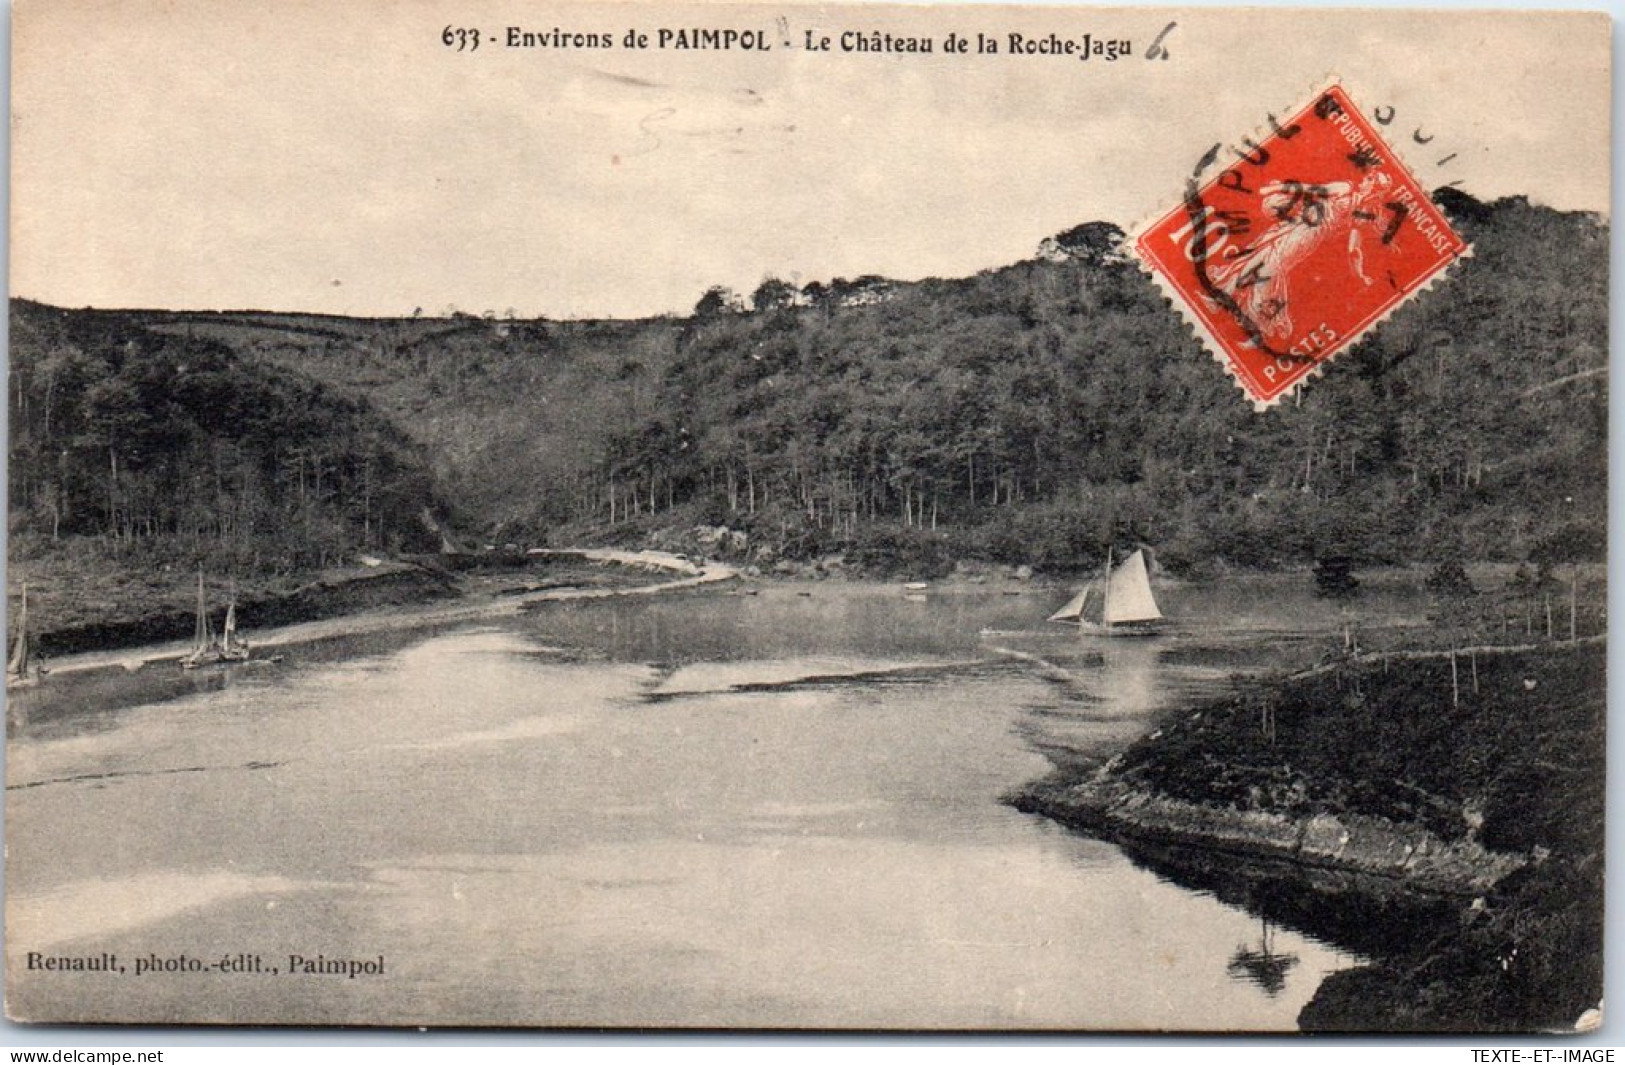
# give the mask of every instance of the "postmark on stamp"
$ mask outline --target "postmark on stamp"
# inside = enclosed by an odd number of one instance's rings
[[[1308,103],[1284,121],[1270,116],[1267,133],[1229,148],[1214,145],[1195,166],[1179,205],[1139,229],[1129,246],[1259,410],[1270,407],[1418,293],[1471,249],[1339,85],[1333,83],[1316,92]]]

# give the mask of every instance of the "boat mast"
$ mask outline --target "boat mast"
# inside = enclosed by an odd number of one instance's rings
[[[1112,548],[1109,544],[1102,583],[1102,624],[1109,631],[1111,627],[1109,602],[1110,598],[1112,563]]]
[[[222,636],[222,647],[226,650],[232,650],[235,643],[236,624],[235,607],[236,591],[233,580],[228,608],[225,618]]]
[[[208,641],[208,623],[205,600],[204,577],[201,568],[198,575],[197,612],[195,639],[196,646],[199,650],[206,648]]]

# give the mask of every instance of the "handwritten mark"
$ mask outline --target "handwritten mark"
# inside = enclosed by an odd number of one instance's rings
[[[1154,60],[1158,59],[1167,60],[1170,56],[1168,49],[1164,47],[1163,42],[1177,26],[1177,22],[1170,22],[1162,30],[1147,49],[1145,55],[1147,60]]]

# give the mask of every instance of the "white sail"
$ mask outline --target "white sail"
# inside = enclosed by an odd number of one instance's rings
[[[198,591],[197,614],[193,650],[179,661],[183,669],[191,669],[219,660],[220,648],[214,635],[205,600],[204,576],[200,569],[198,579]]]
[[[223,659],[229,661],[245,661],[249,656],[249,644],[238,636],[235,608],[235,595],[229,603],[223,629],[220,650]]]
[[[1090,589],[1086,586],[1082,591],[1047,619],[1054,622],[1076,621],[1081,618]]]
[[[1112,572],[1109,577],[1103,621],[1108,625],[1161,619],[1162,615],[1153,597],[1143,551],[1137,550]]]

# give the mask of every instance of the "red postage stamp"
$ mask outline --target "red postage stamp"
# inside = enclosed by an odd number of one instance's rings
[[[1268,134],[1232,147],[1214,146],[1197,165],[1179,205],[1138,231],[1131,247],[1259,410],[1274,404],[1471,250],[1339,85],[1332,84],[1284,122],[1271,115]]]

